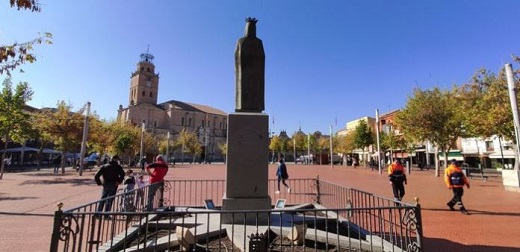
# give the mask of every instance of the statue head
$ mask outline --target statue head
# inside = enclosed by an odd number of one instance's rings
[[[256,24],[258,20],[256,18],[248,17],[247,19],[246,17],[246,21],[245,36],[248,37],[256,37]]]

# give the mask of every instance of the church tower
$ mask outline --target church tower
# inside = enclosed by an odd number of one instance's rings
[[[154,56],[150,54],[147,49],[147,52],[140,55],[140,60],[137,64],[136,71],[132,73],[131,78],[129,97],[129,106],[137,105],[142,103],[146,103],[154,105],[157,105],[158,94],[159,74],[155,74],[155,66],[153,63]]]

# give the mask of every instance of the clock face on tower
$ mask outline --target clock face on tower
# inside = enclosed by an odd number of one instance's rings
[[[149,80],[147,81],[146,82],[146,86],[150,88],[152,84],[153,83]]]

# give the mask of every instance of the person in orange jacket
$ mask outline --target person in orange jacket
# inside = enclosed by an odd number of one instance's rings
[[[388,174],[394,197],[394,201],[395,200],[400,202],[405,194],[404,184],[407,184],[407,179],[405,173],[404,168],[401,164],[396,158],[393,163],[388,166]]]
[[[447,204],[451,211],[455,210],[454,206],[459,203],[460,207],[460,211],[465,214],[468,214],[462,202],[462,198],[464,191],[465,184],[469,190],[470,186],[469,181],[462,171],[462,169],[458,166],[458,162],[455,160],[451,160],[451,164],[445,169],[445,175],[444,180],[449,189],[452,189],[453,193],[453,197]]]

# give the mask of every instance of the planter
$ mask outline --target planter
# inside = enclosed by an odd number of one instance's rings
[[[520,192],[520,171],[516,170],[502,170],[502,175],[503,183],[505,190],[509,191]]]

